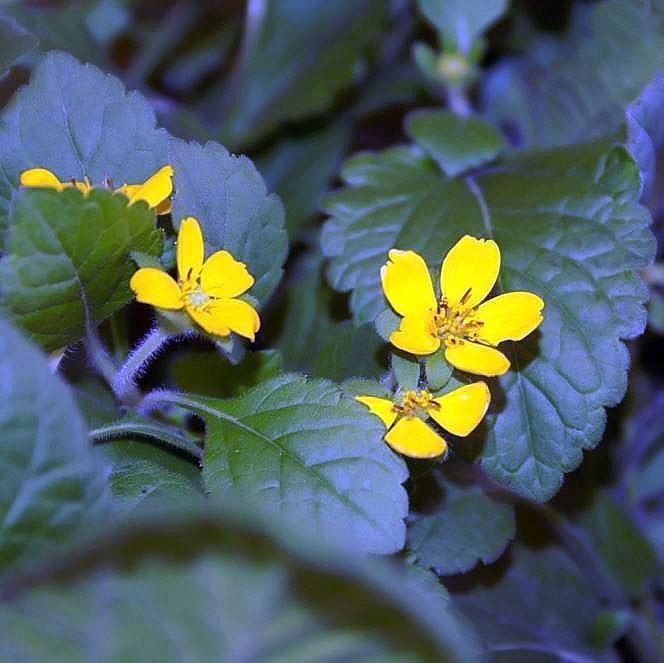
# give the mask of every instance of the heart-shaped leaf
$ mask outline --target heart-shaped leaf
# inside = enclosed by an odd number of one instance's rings
[[[500,379],[487,420],[488,432],[480,461],[494,478],[536,501],[550,498],[560,486],[563,474],[580,464],[582,451],[598,443],[605,425],[605,407],[616,404],[625,393],[628,356],[622,340],[643,332],[647,292],[637,272],[652,260],[654,248],[648,211],[638,205],[640,178],[632,158],[622,149],[599,143],[552,152],[517,155],[473,177],[446,179],[416,146],[393,148],[377,154],[361,154],[350,160],[342,171],[347,187],[331,197],[326,207],[333,217],[326,222],[322,239],[323,249],[332,259],[327,276],[337,290],[352,290],[351,307],[357,322],[372,321],[388,308],[380,283],[380,269],[392,247],[421,252],[434,273],[439,270],[444,255],[463,234],[495,238],[503,254],[499,289],[506,291],[529,290],[545,299],[545,319],[540,331],[517,344],[504,346],[510,355],[513,369]]]
[[[107,496],[103,466],[93,452],[83,420],[67,385],[59,378],[51,374],[46,358],[6,321],[0,318],[0,566],[4,572],[13,565],[31,558],[46,559],[69,542],[85,524],[91,524],[94,517],[102,515]]]
[[[25,189],[16,196],[11,211],[11,223],[7,244],[8,255],[0,261],[0,292],[3,308],[36,340],[48,350],[58,349],[79,339],[86,333],[86,325],[100,322],[129,301],[132,296],[127,283],[136,268],[130,257],[130,252],[139,251],[155,256],[161,255],[162,234],[155,226],[155,215],[144,202],[129,206],[125,196],[97,189],[85,196],[73,188],[61,192],[43,189]]]
[[[343,396],[340,389],[330,382],[286,374],[263,383],[234,400],[221,400],[174,394],[156,396],[157,402],[173,403],[193,410],[205,419],[208,429],[202,473],[206,488],[213,496],[234,496],[285,517],[301,526],[311,527],[319,537],[351,549],[380,553],[396,552],[403,546],[405,531],[404,519],[407,514],[407,496],[401,484],[407,477],[406,465],[383,443],[384,426],[352,399]]]

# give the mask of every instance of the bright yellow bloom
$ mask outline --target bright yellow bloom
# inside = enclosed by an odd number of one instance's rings
[[[113,190],[124,194],[129,200],[129,205],[140,200],[148,203],[151,208],[155,208],[158,214],[168,214],[171,210],[171,204],[170,197],[173,191],[172,179],[174,174],[173,168],[169,165],[163,167],[142,184],[126,184]],[[73,179],[67,182],[63,182],[49,170],[41,168],[35,168],[21,172],[20,184],[25,187],[48,188],[59,191],[75,187],[84,194],[89,193],[93,188],[91,181],[86,177],[81,181]]]
[[[440,277],[441,298],[437,300],[428,268],[423,258],[413,251],[390,250],[388,261],[381,270],[382,286],[387,299],[395,311],[403,317],[398,329],[391,334],[390,341],[397,348],[416,355],[429,355],[444,345],[446,361],[458,369],[471,373],[490,376],[502,375],[509,369],[510,363],[506,356],[494,347],[506,340],[521,340],[542,323],[544,303],[540,297],[530,292],[512,292],[500,295],[482,303],[494,287],[500,270],[500,251],[495,241],[479,239],[466,235],[459,240],[444,259]]]
[[[359,396],[355,399],[368,407],[371,413],[379,417],[388,429],[384,439],[396,452],[415,458],[433,458],[445,454],[447,447],[447,441],[424,422],[429,416],[446,430],[457,436],[467,436],[477,427],[487,411],[490,401],[490,392],[485,382],[476,382],[459,388],[436,399],[427,391],[406,391],[399,402],[388,399],[370,396]]]
[[[199,223],[194,217],[188,217],[181,222],[177,245],[177,257],[178,279],[177,283],[167,272],[154,268],[141,268],[132,277],[130,285],[138,301],[169,310],[185,310],[194,321],[208,333],[224,337],[234,332],[253,341],[260,326],[259,315],[250,304],[237,298],[248,290],[255,282],[244,263],[239,262],[225,250],[217,251],[206,260],[203,236]]]

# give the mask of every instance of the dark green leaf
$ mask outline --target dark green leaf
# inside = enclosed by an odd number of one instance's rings
[[[563,474],[580,464],[583,450],[598,443],[605,424],[605,407],[616,404],[625,392],[628,355],[621,339],[638,336],[644,327],[646,290],[638,273],[653,257],[653,239],[649,230],[650,214],[637,204],[641,183],[634,163],[624,150],[599,143],[547,153],[531,153],[513,157],[476,178],[444,178],[415,147],[396,147],[377,154],[360,154],[349,161],[341,173],[348,187],[330,197],[327,207],[332,216],[325,224],[322,240],[324,252],[332,258],[328,274],[333,288],[352,291],[350,305],[358,324],[378,319],[388,306],[380,286],[380,270],[391,248],[418,250],[435,272],[439,271],[443,256],[463,234],[495,238],[502,251],[501,291],[529,290],[543,296],[546,306],[542,329],[519,343],[505,346],[514,369],[500,379],[501,395],[493,398],[503,405],[488,414],[488,435],[482,454],[482,464],[493,477],[536,501],[550,498],[561,485]]]
[[[165,131],[156,129],[154,112],[146,100],[137,92],[127,93],[119,80],[90,65],[83,65],[67,54],[54,52],[47,55],[33,74],[30,84],[17,93],[4,111],[0,125],[0,247],[6,229],[9,201],[18,184],[20,173],[25,169],[41,167],[51,170],[62,180],[90,178],[94,184],[101,185],[106,177],[117,185],[142,182],[167,163],[167,135]]]
[[[284,228],[284,210],[278,196],[268,193],[264,181],[248,157],[232,155],[218,143],[209,143],[205,146],[173,139],[170,142],[170,162],[175,170],[175,194],[173,200],[173,216],[177,223],[184,217],[195,216],[201,224],[209,254],[222,248],[228,251],[237,259],[245,263],[256,282],[249,293],[263,304],[279,282],[287,251],[287,238]]]
[[[444,486],[446,493],[444,503],[433,513],[418,517],[409,528],[407,547],[417,558],[418,562],[424,566],[433,568],[439,575],[449,575],[468,572],[480,561],[489,564],[498,558],[515,535],[514,509],[512,505],[495,501],[476,488],[463,489],[446,482]]]
[[[20,581],[0,587],[0,594],[12,596],[0,606],[0,658],[45,662],[135,659],[138,651],[141,658],[169,663],[183,661],[278,661],[299,662],[356,661],[472,663],[482,660],[475,634],[446,603],[444,591],[437,591],[399,569],[376,560],[322,548],[320,542],[306,539],[297,531],[259,528],[254,519],[210,510],[141,522],[132,529],[114,530],[80,555],[61,560],[59,583],[42,573],[40,587],[25,589]]]
[[[140,251],[157,256],[161,253],[162,233],[155,228],[155,215],[144,202],[129,206],[126,196],[96,189],[86,196],[74,189],[59,192],[42,189],[25,189],[17,195],[11,208],[11,223],[7,244],[8,255],[0,261],[0,292],[3,298],[3,306],[24,329],[45,348],[52,350],[65,346],[81,338],[86,333],[86,325],[100,322],[132,299],[128,281],[136,269],[129,257],[132,251]]]
[[[39,51],[44,52],[55,50],[66,51],[79,59],[103,68],[110,68],[110,62],[104,50],[93,34],[88,21],[88,16],[92,7],[98,3],[94,0],[73,0],[59,6],[29,6],[29,3],[15,2],[3,9],[39,39]]]
[[[594,650],[591,645],[596,620],[601,613],[602,606],[594,587],[560,548],[555,547],[533,550],[520,546],[513,546],[511,564],[501,576],[484,583],[477,582],[470,590],[455,593],[453,598],[477,629],[492,660],[509,661],[574,661],[588,663],[610,662],[615,660],[610,650]]]
[[[598,555],[610,577],[630,599],[639,599],[646,589],[648,581],[653,579],[661,569],[658,564],[652,546],[625,511],[607,494],[598,494],[589,507],[580,514],[578,522],[588,536],[590,547]]]
[[[286,209],[286,225],[289,235],[293,238],[300,234],[319,207],[320,200],[342,158],[346,153],[350,139],[349,125],[343,123],[338,123],[314,132],[276,142],[270,149],[260,154],[257,160],[257,165],[270,187],[280,195]]]
[[[203,473],[206,488],[212,495],[236,497],[258,505],[273,514],[280,514],[301,527],[311,527],[320,538],[353,549],[385,553],[398,551],[403,545],[405,528],[403,520],[407,513],[407,496],[401,485],[407,475],[404,462],[392,453],[382,440],[384,429],[380,421],[351,399],[342,396],[341,390],[330,382],[289,375],[266,381],[233,401],[173,395],[169,401],[193,410],[205,419],[207,428]]]
[[[0,562],[3,572],[20,561],[33,558],[46,559],[65,545],[96,518],[102,516],[107,497],[105,477],[102,466],[94,456],[84,423],[67,385],[59,378],[51,374],[46,358],[8,323],[0,318]]]
[[[491,161],[500,154],[504,147],[503,137],[491,125],[476,117],[462,117],[446,111],[417,111],[408,115],[406,119],[406,127],[409,133],[430,156],[435,159],[441,168],[448,176],[452,177]]]
[[[206,352],[187,354],[175,358],[170,368],[173,379],[179,389],[200,395],[221,398],[237,396],[259,383],[276,376],[282,372],[281,357],[277,351],[249,352],[240,364],[234,366],[224,357],[218,353]]]
[[[35,47],[37,43],[36,39],[13,20],[7,17],[0,15],[0,76],[2,76],[13,64],[19,57]]]
[[[382,0],[338,0],[334,3],[312,3],[308,0],[282,0],[266,4],[264,12],[248,19],[256,24],[244,27],[255,32],[236,76],[227,81],[220,109],[216,96],[211,106],[215,112],[215,119],[222,118],[221,141],[233,147],[253,143],[284,121],[302,118],[325,110],[339,93],[356,79],[364,51],[377,37],[386,18],[386,3]]]
[[[590,138],[616,130],[624,119],[625,110],[664,65],[664,14],[656,3],[643,3],[630,0],[610,0],[595,4],[587,21],[577,12],[571,33],[558,42],[542,37],[533,41],[535,46],[522,57],[504,59],[497,63],[486,78],[483,90],[483,104],[490,119],[498,125],[506,128],[519,145],[563,145]]]
[[[354,377],[362,376],[378,378],[387,371],[386,347],[370,324],[357,326],[351,321],[342,319],[347,316],[346,304],[324,281],[321,256],[319,252],[311,252],[304,255],[291,269],[291,277],[287,284],[284,300],[278,312],[278,320],[272,320],[270,344],[276,346],[282,354],[284,366],[287,370],[301,371],[309,375],[339,381]]]

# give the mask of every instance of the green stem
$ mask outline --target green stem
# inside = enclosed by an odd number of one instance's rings
[[[137,393],[135,380],[143,371],[145,366],[158,352],[170,337],[157,325],[132,351],[120,369],[114,375],[110,383],[113,390],[117,397],[123,401],[133,394],[132,401],[135,405],[138,401],[135,397]]]
[[[88,435],[94,442],[98,443],[117,438],[124,438],[135,436],[147,437],[189,454],[198,460],[202,460],[203,451],[193,441],[189,439],[180,431],[147,422],[117,422],[91,430]]]
[[[89,327],[84,342],[85,349],[89,360],[96,372],[100,375],[111,385],[116,375],[116,367],[108,353],[104,347],[95,329]]]

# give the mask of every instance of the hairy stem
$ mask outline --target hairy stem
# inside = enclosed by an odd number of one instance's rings
[[[138,393],[135,382],[136,378],[141,375],[145,366],[160,350],[170,338],[157,324],[132,351],[123,365],[114,375],[110,383],[115,394],[121,400],[126,402],[129,396],[132,404],[136,404],[140,399],[134,398]]]

